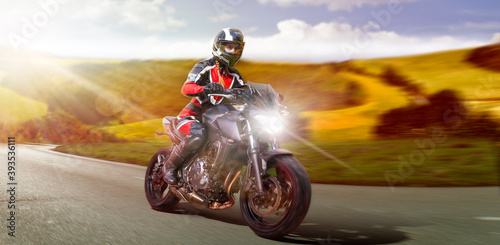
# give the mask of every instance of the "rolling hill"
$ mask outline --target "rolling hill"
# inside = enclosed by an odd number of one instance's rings
[[[478,67],[466,61],[467,56],[475,49],[463,49],[436,53],[401,57],[359,60],[355,60],[348,62],[355,67],[347,69],[338,68],[338,64],[284,64],[248,63],[238,68],[252,80],[258,79],[272,81],[277,90],[287,92],[287,97],[299,98],[310,93],[315,89],[303,81],[310,81],[319,82],[325,91],[340,84],[331,84],[332,79],[324,80],[329,76],[335,79],[345,79],[359,84],[363,93],[363,102],[358,105],[335,109],[331,109],[323,105],[316,108],[308,106],[298,111],[301,117],[306,119],[311,138],[316,141],[343,140],[365,140],[373,138],[373,128],[377,122],[378,116],[389,110],[407,105],[410,101],[406,93],[397,87],[387,85],[378,76],[386,67],[391,66],[423,87],[423,93],[431,94],[443,89],[453,89],[459,91],[469,103],[470,109],[488,111],[500,119],[500,103],[496,100],[500,95],[500,91],[495,83],[498,73]],[[112,129],[125,135],[131,135],[134,130],[128,126],[116,126]],[[289,83],[277,82],[281,79]],[[311,101],[309,105],[314,105],[315,101]],[[258,68],[250,71],[249,67]],[[492,89],[484,91],[485,87]],[[293,76],[299,74],[294,80]]]
[[[15,92],[11,90],[4,88],[0,86],[0,103],[1,107],[0,112],[0,125],[7,127],[14,127],[20,122],[26,121],[35,118],[39,118],[47,113],[47,105],[44,103],[22,96]],[[0,71],[0,85],[4,74],[4,73]]]
[[[430,94],[443,89],[456,89],[478,110],[489,110],[500,117],[498,101],[500,91],[497,82],[498,72],[484,69],[466,61],[467,56],[475,49],[458,50],[411,56],[349,61],[349,66],[345,67],[340,63],[307,64],[303,63],[278,63],[242,61],[236,66],[246,80],[270,84],[285,95],[285,103],[293,113],[306,120],[312,140],[364,140],[372,138],[372,131],[379,115],[390,109],[405,106],[409,101],[407,95],[399,88],[384,83],[379,76],[388,65],[423,87],[423,93]],[[151,131],[161,129],[161,118],[166,115],[175,115],[190,101],[179,92],[186,76],[197,60],[103,60],[39,58],[33,59],[24,59],[21,70],[0,61],[0,70],[4,70],[0,91],[2,98],[2,117],[4,121],[19,122],[38,117],[49,111],[62,110],[77,117],[82,122],[101,126],[109,132],[133,140],[152,136]],[[10,101],[18,101],[13,108],[7,106]]]
[[[76,117],[86,124],[103,125],[121,123],[132,123],[170,115],[175,115],[190,101],[179,91],[196,60],[145,60],[115,61],[60,59],[26,60],[21,69],[7,69],[2,86],[31,99],[46,103],[49,111],[62,110]],[[329,64],[298,64],[243,62],[237,65],[245,80],[256,82],[269,83],[284,94],[288,105],[293,111],[316,110],[329,110],[349,107],[363,99],[363,94],[356,82],[336,73]]]
[[[427,54],[399,57],[371,59],[365,59],[349,61],[349,65],[354,66],[362,74],[347,74],[350,78],[362,84],[364,89],[369,92],[368,103],[361,106],[339,110],[335,110],[323,112],[304,112],[303,114],[310,117],[312,133],[315,140],[347,139],[356,140],[370,139],[373,135],[372,131],[380,114],[390,109],[404,106],[410,102],[409,98],[402,90],[392,86],[387,86],[379,77],[387,67],[391,67],[412,81],[422,86],[424,94],[431,94],[444,89],[452,89],[458,91],[463,97],[469,110],[489,113],[500,121],[500,85],[498,85],[498,72],[482,68],[466,60],[475,49],[461,49]]]
[[[495,87],[497,82],[499,73],[479,67],[471,63],[466,61],[469,55],[474,49],[463,49],[459,50],[447,51],[427,54],[401,57],[357,60],[351,61],[355,66],[364,68],[368,73],[377,74],[381,74],[386,67],[391,66],[415,82],[421,84],[427,93],[433,93],[443,89],[447,89],[451,88],[460,91],[466,100],[479,100],[500,98],[500,94],[498,88],[493,91],[486,91],[484,86],[491,86]]]

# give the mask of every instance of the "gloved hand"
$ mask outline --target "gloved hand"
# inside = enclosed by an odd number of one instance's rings
[[[222,93],[224,89],[222,85],[218,83],[209,83],[208,85],[204,86],[203,93],[206,95],[217,93]]]

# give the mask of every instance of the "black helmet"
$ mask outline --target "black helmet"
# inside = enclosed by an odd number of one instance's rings
[[[233,28],[225,28],[218,32],[214,40],[213,45],[213,49],[212,54],[221,62],[226,66],[233,67],[237,63],[241,56],[245,45],[244,37],[241,31],[237,29]]]

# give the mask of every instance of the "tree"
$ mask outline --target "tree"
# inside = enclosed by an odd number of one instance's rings
[[[383,80],[385,82],[390,85],[395,86],[402,87],[406,87],[410,85],[411,81],[403,75],[398,72],[391,66],[387,66],[380,76]]]
[[[346,103],[350,105],[358,105],[362,104],[362,102],[365,96],[362,86],[358,85],[360,84],[351,80],[347,85],[346,93],[347,99],[346,98]]]
[[[482,47],[472,50],[466,59],[466,61],[481,67],[495,71],[500,71],[500,43],[495,44]]]
[[[463,120],[468,116],[465,108],[463,105],[457,92],[453,90],[447,89],[436,92],[429,97],[429,104],[414,106],[408,106],[391,110],[381,115],[378,124],[375,129],[375,133],[381,137],[404,137],[411,136],[411,131],[415,129],[423,129],[435,127],[452,128],[457,124],[453,123],[458,120]]]
[[[384,138],[393,137],[411,137],[413,129],[424,129],[439,128],[445,130],[447,135],[451,136],[466,137],[499,137],[499,132],[500,126],[488,113],[472,113],[467,111],[457,91],[449,89],[445,89],[437,92],[429,97],[429,104],[417,106],[408,106],[391,110],[381,115],[378,124],[375,128],[375,134],[379,137]]]

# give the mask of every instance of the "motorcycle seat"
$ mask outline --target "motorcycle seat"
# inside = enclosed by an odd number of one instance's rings
[[[183,137],[180,133],[176,128],[177,124],[177,117],[167,116],[163,118],[163,125],[166,132],[170,132],[170,135],[173,137],[169,137],[173,144],[174,143],[180,143]]]

